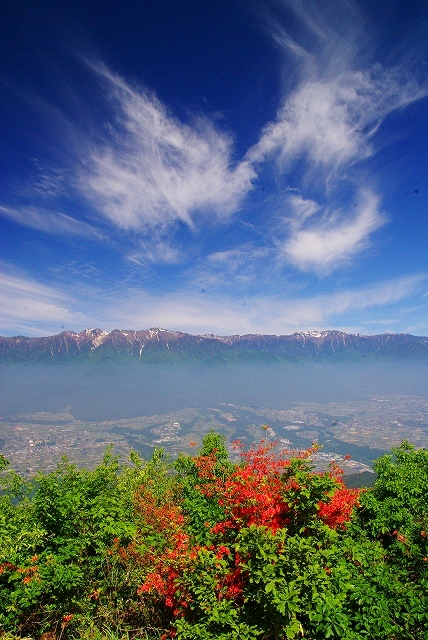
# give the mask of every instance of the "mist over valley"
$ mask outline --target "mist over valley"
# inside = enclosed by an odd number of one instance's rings
[[[351,473],[366,471],[380,454],[406,439],[418,446],[428,447],[428,365],[421,360],[414,361],[329,363],[324,362],[228,364],[186,363],[174,364],[103,362],[90,362],[74,364],[12,364],[0,366],[0,383],[2,390],[0,401],[0,443],[2,451],[21,472],[33,473],[40,469],[54,469],[63,454],[79,465],[94,467],[100,460],[111,442],[115,452],[125,460],[132,449],[147,459],[159,445],[174,457],[181,452],[191,452],[209,430],[223,433],[228,444],[237,439],[242,440],[247,447],[263,438],[280,443],[279,447],[303,449],[317,441],[322,447],[318,462],[322,466],[347,454],[352,456],[344,471]]]
[[[79,420],[102,421],[165,413],[191,407],[203,409],[221,402],[262,408],[267,407],[279,409],[289,402],[311,402],[324,403],[358,401],[376,395],[396,394],[428,397],[428,365],[423,362],[403,362],[371,363],[299,364],[231,364],[214,366],[203,364],[147,364],[91,363],[72,365],[9,365],[0,367],[0,383],[3,390],[0,401],[1,416],[44,411],[57,414],[69,406],[74,417]]]

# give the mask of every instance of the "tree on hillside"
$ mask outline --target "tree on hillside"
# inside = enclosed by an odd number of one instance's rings
[[[263,443],[246,451],[236,442],[238,462],[231,462],[222,436],[210,432],[195,455],[181,455],[173,464],[157,449],[149,462],[132,455],[132,466],[121,466],[108,450],[101,464],[92,471],[79,469],[64,460],[54,472],[26,481],[8,468],[1,457],[0,535],[0,631],[38,638],[46,630],[63,639],[99,640],[118,638],[198,640],[274,639],[411,640],[428,635],[427,564],[427,511],[424,498],[428,480],[428,451],[416,450],[406,443],[376,463],[378,478],[373,489],[363,491],[346,488],[339,468],[333,465],[326,473],[314,472],[311,460],[312,451],[278,453],[272,444]]]

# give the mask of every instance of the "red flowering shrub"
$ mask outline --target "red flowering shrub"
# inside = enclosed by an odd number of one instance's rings
[[[203,503],[207,516],[204,526],[204,543],[200,545],[201,533],[195,536],[175,533],[168,539],[168,545],[155,561],[155,566],[139,589],[139,593],[150,593],[159,598],[170,608],[175,627],[181,638],[200,637],[189,635],[202,624],[201,638],[218,637],[224,628],[235,629],[245,621],[239,632],[240,636],[257,637],[257,625],[253,625],[254,611],[236,619],[237,606],[246,609],[255,605],[260,596],[258,587],[254,590],[255,576],[251,566],[266,554],[267,577],[281,559],[285,548],[285,537],[299,533],[309,539],[316,532],[320,538],[330,538],[322,528],[325,523],[330,529],[342,528],[349,519],[359,496],[358,490],[347,490],[337,473],[317,474],[312,472],[310,460],[311,450],[292,456],[274,451],[274,445],[262,443],[241,454],[241,463],[224,465],[224,452],[218,447],[205,448],[199,455],[181,460],[178,466],[184,496],[182,516],[172,512],[167,518],[166,532],[176,523],[193,523]],[[152,510],[146,521],[152,520],[153,506],[150,497],[142,508]],[[287,637],[293,637],[292,627],[290,625]],[[263,549],[267,544],[270,550]]]
[[[341,528],[351,519],[351,515],[359,497],[360,491],[355,489],[348,489],[343,483],[338,481],[339,486],[328,502],[320,502],[318,512],[320,518],[331,528]]]
[[[363,493],[346,488],[339,468],[333,465],[325,474],[312,471],[311,450],[301,453],[278,453],[272,445],[263,443],[244,452],[240,446],[240,461],[232,464],[221,436],[209,434],[195,456],[180,456],[172,466],[158,449],[147,463],[133,455],[134,468],[121,468],[108,451],[101,466],[93,471],[81,471],[65,462],[55,472],[26,483],[13,473],[0,475],[0,603],[0,635],[5,632],[36,637],[47,631],[63,639],[104,637],[107,630],[132,638],[192,640],[286,640],[297,638],[304,640],[361,640],[405,640],[428,637],[428,520],[426,504],[428,453],[403,446],[391,457],[382,458],[377,465],[379,479],[376,487]]]

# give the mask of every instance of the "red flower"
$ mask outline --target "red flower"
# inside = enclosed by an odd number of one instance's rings
[[[347,489],[342,482],[334,494],[328,502],[320,502],[318,506],[318,513],[321,519],[331,528],[342,528],[346,522],[350,520],[353,509],[357,504],[360,493],[359,489]]]

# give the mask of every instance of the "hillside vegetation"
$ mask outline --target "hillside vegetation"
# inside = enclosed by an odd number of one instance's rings
[[[0,546],[0,632],[5,640],[15,637],[98,640],[107,639],[250,640],[257,639],[420,639],[428,637],[428,450],[417,450],[406,443],[376,461],[376,485],[368,490],[348,489],[342,481],[340,468],[332,466],[326,474],[312,471],[311,450],[297,454],[279,454],[265,442],[244,452],[239,442],[232,462],[220,435],[210,433],[193,456],[181,456],[171,464],[158,449],[149,462],[132,455],[131,463],[123,466],[108,452],[96,470],[78,469],[64,459],[56,471],[27,481],[8,469],[8,462],[1,457]]]
[[[88,329],[79,333],[68,331],[52,336],[31,338],[23,336],[5,337],[0,336],[0,363],[81,363],[85,362],[128,363],[132,362],[151,363],[169,363],[204,362],[212,364],[239,362],[245,364],[253,362],[276,363],[283,361],[294,362],[313,362],[396,361],[426,361],[428,354],[428,337],[405,334],[389,334],[371,335],[349,334],[337,330],[327,331],[297,332],[291,335],[267,335],[255,334],[226,336],[204,335],[195,335],[158,328],[137,331],[123,330],[104,331],[100,329]]]

